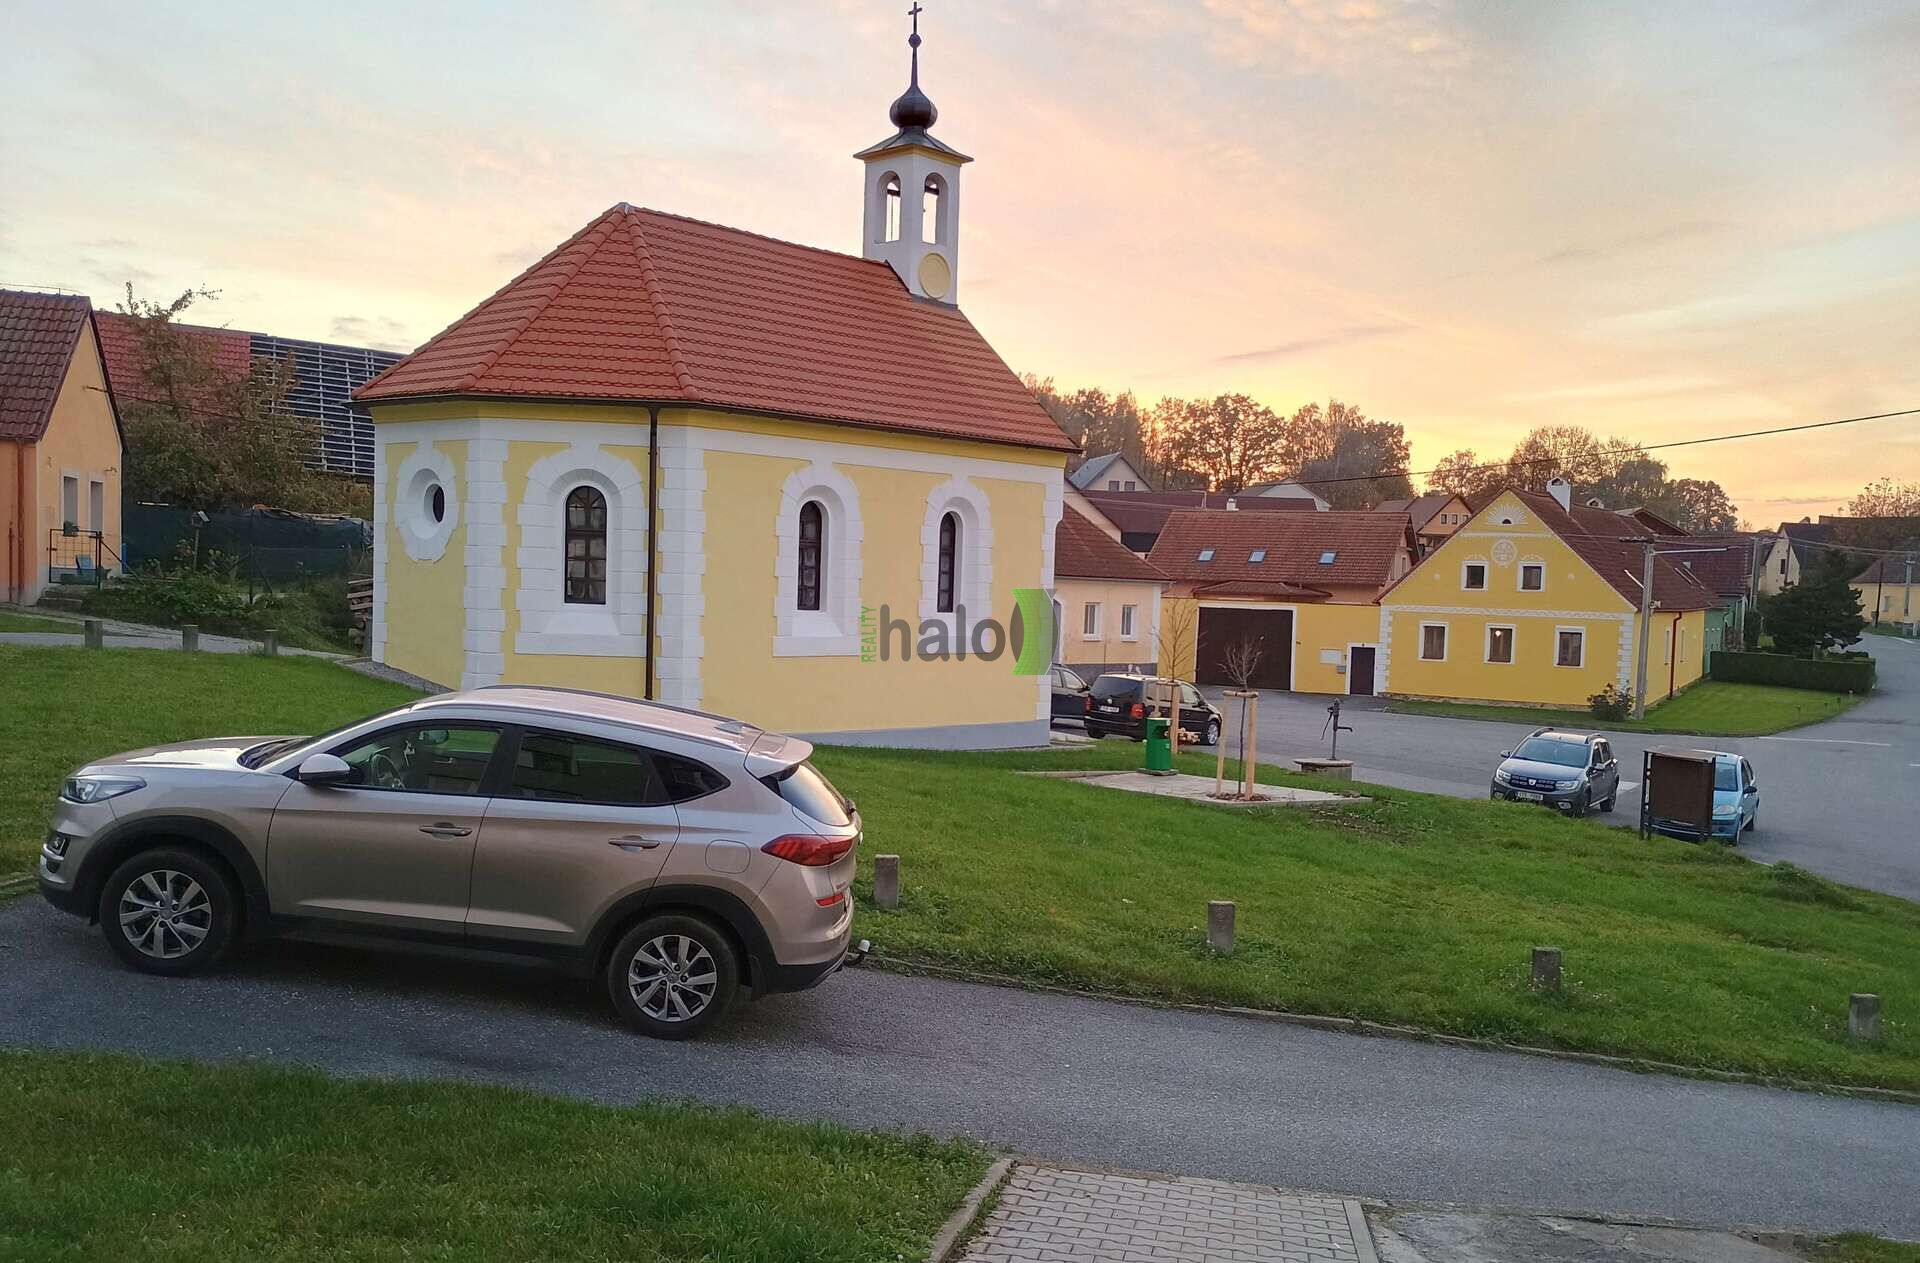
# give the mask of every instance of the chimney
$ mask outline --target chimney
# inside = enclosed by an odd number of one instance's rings
[[[1230,497],[1226,500],[1225,507],[1227,511],[1237,511],[1237,501],[1235,497]]]
[[[1565,478],[1561,476],[1555,476],[1547,482],[1546,489],[1558,503],[1563,510],[1570,510],[1572,490],[1572,484]]]

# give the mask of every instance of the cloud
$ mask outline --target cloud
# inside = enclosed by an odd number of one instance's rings
[[[1507,395],[1506,399],[1517,402],[1546,402],[1637,398],[1662,396],[1721,389],[1728,385],[1722,379],[1701,375],[1680,376],[1648,376],[1551,388]]]
[[[1256,349],[1219,356],[1212,363],[1222,365],[1269,362],[1312,351],[1327,349],[1405,332],[1410,326],[1403,324],[1354,326]]]
[[[1536,263],[1541,266],[1553,266],[1597,262],[1679,241],[1717,233],[1728,227],[1724,222],[1707,220],[1685,222],[1654,231],[1631,234],[1597,242],[1571,244],[1540,257]]]
[[[418,341],[402,322],[386,317],[365,317],[348,315],[333,318],[330,325],[330,337],[348,345],[369,346],[377,349],[412,350]]]

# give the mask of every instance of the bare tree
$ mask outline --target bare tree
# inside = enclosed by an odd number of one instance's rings
[[[1175,600],[1163,606],[1159,627],[1155,633],[1158,674],[1178,678],[1196,673],[1198,609],[1196,601]]]
[[[1254,779],[1252,772],[1253,763],[1248,754],[1253,735],[1255,690],[1253,682],[1264,655],[1263,641],[1250,637],[1244,637],[1229,644],[1222,654],[1222,669],[1241,696],[1242,704],[1238,731],[1239,757],[1242,771],[1240,796],[1244,799],[1252,799]]]

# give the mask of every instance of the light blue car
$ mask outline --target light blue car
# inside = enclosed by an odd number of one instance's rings
[[[1741,834],[1756,827],[1759,802],[1759,790],[1751,764],[1743,757],[1728,752],[1709,752],[1715,755],[1714,817],[1710,836],[1737,845]],[[1689,826],[1655,817],[1648,822],[1654,832],[1688,841],[1701,840],[1698,832]]]

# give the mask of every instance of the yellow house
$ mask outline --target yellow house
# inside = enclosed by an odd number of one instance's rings
[[[1378,593],[1412,565],[1413,537],[1407,515],[1363,512],[1272,512],[1182,509],[1170,514],[1147,559],[1172,580],[1162,612],[1162,645],[1172,674],[1205,685],[1231,685],[1244,673],[1253,687],[1336,694],[1373,694],[1381,677]],[[1248,652],[1258,654],[1249,673],[1234,658]]]
[[[1161,597],[1167,585],[1167,577],[1070,504],[1065,507],[1055,534],[1054,558],[1055,566],[1054,609],[1057,642],[1056,661],[1073,667],[1088,680],[1106,670],[1155,670],[1159,653]]]
[[[22,604],[35,602],[48,584],[98,568],[119,569],[123,444],[117,411],[108,384],[89,298],[0,289],[0,450],[0,516],[6,523],[6,599]]]
[[[1585,532],[1568,509],[1564,483],[1549,495],[1508,489],[1478,511],[1381,597],[1378,622],[1383,691],[1403,696],[1581,707],[1608,683],[1631,690],[1636,678],[1644,547],[1627,539]],[[1646,691],[1649,704],[1663,699],[1695,682],[1702,674],[1706,610],[1718,603],[1715,594],[1679,564],[1656,555]]]
[[[932,106],[915,86],[892,107],[895,135],[859,155],[866,166],[863,258],[829,252],[623,204],[614,206],[444,332],[360,390],[376,425],[376,546],[371,651],[377,659],[444,684],[540,683],[616,692],[733,715],[767,727],[848,742],[973,748],[1045,743],[1050,699],[1044,651],[1034,674],[1015,673],[1012,612],[1025,589],[1043,622],[1070,442],[956,307],[959,154],[931,136]]]
[[[1875,561],[1852,580],[1851,587],[1861,597],[1860,609],[1871,624],[1903,625],[1920,620],[1920,548],[1916,548],[1910,557],[1888,557]]]

